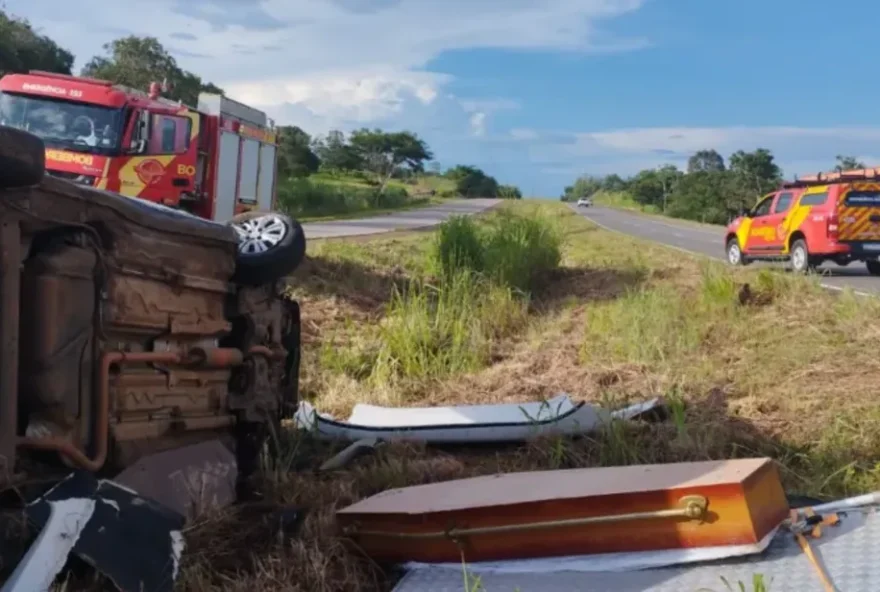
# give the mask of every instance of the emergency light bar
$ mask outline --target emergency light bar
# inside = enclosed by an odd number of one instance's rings
[[[840,171],[824,172],[802,177],[790,182],[783,183],[782,187],[785,189],[806,187],[820,185],[825,185],[838,182],[857,181],[880,181],[880,167],[869,168]]]
[[[92,84],[109,87],[113,85],[110,81],[88,77],[81,77],[39,70],[29,70],[28,74],[54,79],[71,81],[72,82]]]

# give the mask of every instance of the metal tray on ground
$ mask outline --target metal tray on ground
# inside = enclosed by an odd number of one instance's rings
[[[469,568],[470,589],[490,592],[727,592],[726,580],[737,591],[741,581],[747,590],[752,590],[753,576],[760,574],[770,592],[827,592],[817,571],[789,531],[781,530],[762,555],[697,564],[627,572],[537,571],[522,573],[500,570],[482,571],[478,565]],[[814,553],[838,592],[875,592],[880,590],[880,563],[876,559],[880,553],[880,515],[876,509],[854,510],[842,515],[839,526],[824,527],[821,538],[809,538]],[[462,568],[430,566],[410,571],[397,585],[392,592],[460,592],[465,589]]]

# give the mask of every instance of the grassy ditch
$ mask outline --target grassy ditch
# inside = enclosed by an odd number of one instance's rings
[[[828,498],[880,489],[880,361],[875,352],[880,333],[880,302],[847,294],[830,294],[820,289],[814,280],[755,269],[731,269],[658,246],[602,231],[561,204],[509,203],[480,221],[455,219],[436,232],[358,242],[321,241],[291,281],[291,290],[301,302],[304,318],[302,394],[320,409],[344,418],[355,403],[418,405],[535,401],[566,392],[575,398],[614,406],[662,395],[670,402],[672,417],[664,423],[614,423],[604,432],[579,439],[545,439],[502,452],[481,450],[439,451],[412,444],[390,445],[331,476],[311,471],[331,452],[302,438],[284,436],[288,451],[283,465],[265,473],[269,502],[258,508],[240,507],[190,530],[182,590],[376,592],[391,590],[397,573],[372,563],[337,534],[333,511],[388,488],[504,471],[564,468],[768,455],[779,461],[787,489]],[[278,507],[309,507],[300,535],[288,540],[277,537]]]

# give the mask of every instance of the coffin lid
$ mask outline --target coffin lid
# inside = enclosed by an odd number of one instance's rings
[[[511,473],[491,475],[388,490],[361,501],[339,511],[340,514],[421,514],[543,502],[548,500],[571,499],[673,490],[688,489],[727,484],[740,484],[760,469],[773,461],[768,458],[607,467]]]

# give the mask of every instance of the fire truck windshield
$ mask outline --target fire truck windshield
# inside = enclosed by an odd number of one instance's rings
[[[107,154],[118,152],[122,133],[122,110],[103,106],[15,93],[0,92],[0,125],[18,128],[31,132],[41,138],[47,146],[82,152],[98,154]]]

